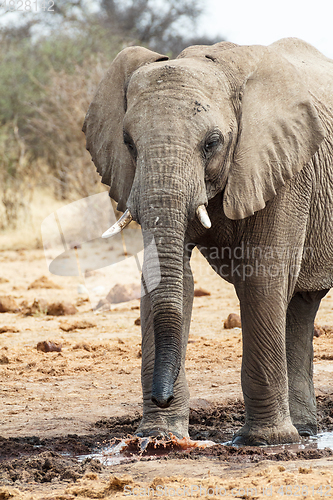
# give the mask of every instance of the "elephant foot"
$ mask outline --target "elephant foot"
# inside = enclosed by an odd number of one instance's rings
[[[173,417],[169,416],[159,417],[155,416],[146,417],[144,415],[135,434],[136,436],[141,437],[168,438],[170,433],[171,433],[181,440],[184,437],[189,437],[188,430],[188,417]]]
[[[280,425],[278,426],[261,426],[263,427],[255,426],[251,427],[246,423],[234,436],[232,442],[233,445],[253,446],[261,446],[283,444],[292,443],[296,443],[300,441],[300,436],[295,427],[290,423]]]
[[[174,434],[179,440],[183,437],[177,433],[170,430],[157,427],[155,428],[151,428],[139,430],[139,428],[135,434],[135,436],[142,438],[145,437],[150,437],[158,439],[162,439],[169,438],[170,433]]]
[[[316,423],[299,424],[295,423],[294,425],[296,428],[300,436],[305,437],[313,436],[317,435],[318,430],[317,427],[317,423],[315,422]]]

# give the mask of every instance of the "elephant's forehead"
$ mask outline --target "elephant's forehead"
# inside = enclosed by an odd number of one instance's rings
[[[186,59],[149,64],[138,69],[133,75],[129,83],[128,90],[128,98],[141,99],[144,94],[148,94],[157,93],[176,97],[181,96],[185,97],[191,95],[203,94],[208,97],[212,97],[218,92],[221,96],[221,89],[228,91],[228,83],[220,74],[216,74],[208,64],[201,64],[194,60]]]

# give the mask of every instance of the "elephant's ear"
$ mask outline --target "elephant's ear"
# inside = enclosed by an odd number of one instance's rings
[[[280,187],[301,170],[316,152],[324,137],[324,131],[310,95],[302,78],[293,65],[273,50],[266,48],[255,68],[246,78],[241,97],[241,109],[238,140],[228,178],[225,190],[223,203],[225,215],[231,219],[243,219],[264,208],[267,201],[273,198]],[[238,50],[247,48],[240,46]]]
[[[126,202],[130,192],[134,176],[134,168],[133,161],[123,141],[123,121],[126,109],[126,90],[131,74],[144,64],[160,61],[168,60],[168,57],[151,51],[142,47],[128,47],[118,54],[99,86],[86,115],[82,130],[86,135],[86,146],[99,173],[102,177],[102,182],[110,186],[110,196],[118,202],[118,209],[122,211],[126,210]]]

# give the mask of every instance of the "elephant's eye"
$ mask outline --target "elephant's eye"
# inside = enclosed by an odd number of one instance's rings
[[[219,140],[213,140],[209,142],[206,142],[205,146],[204,148],[206,152],[208,152],[214,148],[219,144]]]
[[[218,133],[216,132],[211,135],[207,137],[206,138],[204,142],[203,148],[203,152],[205,159],[209,159],[213,154],[217,148],[223,141],[222,140],[222,136]]]
[[[131,155],[132,155],[135,159],[137,155],[137,151],[134,143],[133,140],[130,135],[126,132],[124,132],[123,137],[124,143],[127,147]]]

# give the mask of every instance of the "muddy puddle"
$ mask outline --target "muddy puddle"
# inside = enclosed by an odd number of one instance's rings
[[[260,447],[256,448],[252,447],[234,446],[231,441],[223,443],[217,443],[209,440],[201,441],[195,441],[188,438],[178,439],[174,436],[170,434],[170,439],[162,439],[129,437],[125,439],[115,439],[109,445],[98,452],[87,455],[76,456],[79,462],[89,459],[97,460],[106,466],[115,465],[142,460],[152,460],[171,455],[173,456],[175,452],[186,455],[194,451],[199,452],[205,450],[204,454],[214,456],[217,451],[221,452],[221,447],[225,449],[225,454],[229,455],[232,449],[238,450],[242,456],[247,453],[253,454],[253,449],[257,449],[259,454],[276,456],[280,454],[288,456],[288,454],[296,454],[300,452],[310,452],[318,450],[326,450],[324,454],[333,455],[333,432],[323,432],[314,437],[302,438],[300,443]]]
[[[324,432],[320,434],[315,438],[309,438],[310,444],[316,445],[317,449],[322,449],[329,448],[333,450],[333,432]]]
[[[190,439],[179,440],[172,437],[165,440],[133,437],[140,421],[140,415],[134,418],[124,417],[117,417],[100,420],[93,425],[89,434],[82,435],[72,434],[65,436],[52,436],[43,438],[35,436],[5,438],[0,436],[0,484],[26,483],[30,481],[40,483],[55,481],[75,481],[89,473],[98,474],[108,471],[110,466],[120,467],[124,464],[142,461],[183,459],[188,460],[199,460],[204,457],[237,465],[256,463],[263,460],[278,461],[309,460],[333,456],[333,401],[331,396],[317,398],[319,434],[316,438],[303,438],[300,444],[265,447],[242,447],[230,446],[231,437],[244,423],[244,406],[240,401],[204,408],[191,409],[190,417]]]
[[[256,462],[263,459],[274,460],[286,460],[319,458],[333,455],[333,401],[331,396],[319,396],[317,400],[318,426],[319,432],[316,437],[302,438],[301,443],[274,446],[258,447],[238,447],[231,444],[232,435],[245,423],[245,411],[243,403],[239,401],[230,403],[224,406],[212,406],[208,408],[191,409],[189,430],[190,439],[179,440],[173,436],[168,440],[155,440],[151,438],[139,438],[130,436],[126,439],[113,439],[107,444],[89,454],[77,456],[77,460],[94,459],[107,466],[142,460],[150,460],[174,458],[189,458],[195,459],[201,456],[212,457],[233,462]],[[101,421],[100,426],[108,423]]]
[[[262,447],[266,452],[271,453],[275,453],[283,451],[297,452],[303,450],[320,450],[329,449],[333,451],[333,432],[322,432],[320,434],[306,438],[302,438],[300,443],[286,444],[282,445],[266,446]],[[233,446],[231,440],[230,442],[222,443],[226,446]],[[235,448],[240,448],[242,447],[235,446]]]
[[[276,452],[278,449],[282,451],[283,450],[287,450],[296,452],[302,450],[320,450],[329,449],[333,451],[333,432],[323,432],[315,436],[310,437],[306,438],[302,438],[302,443],[276,446],[267,446],[265,449],[268,451]]]

